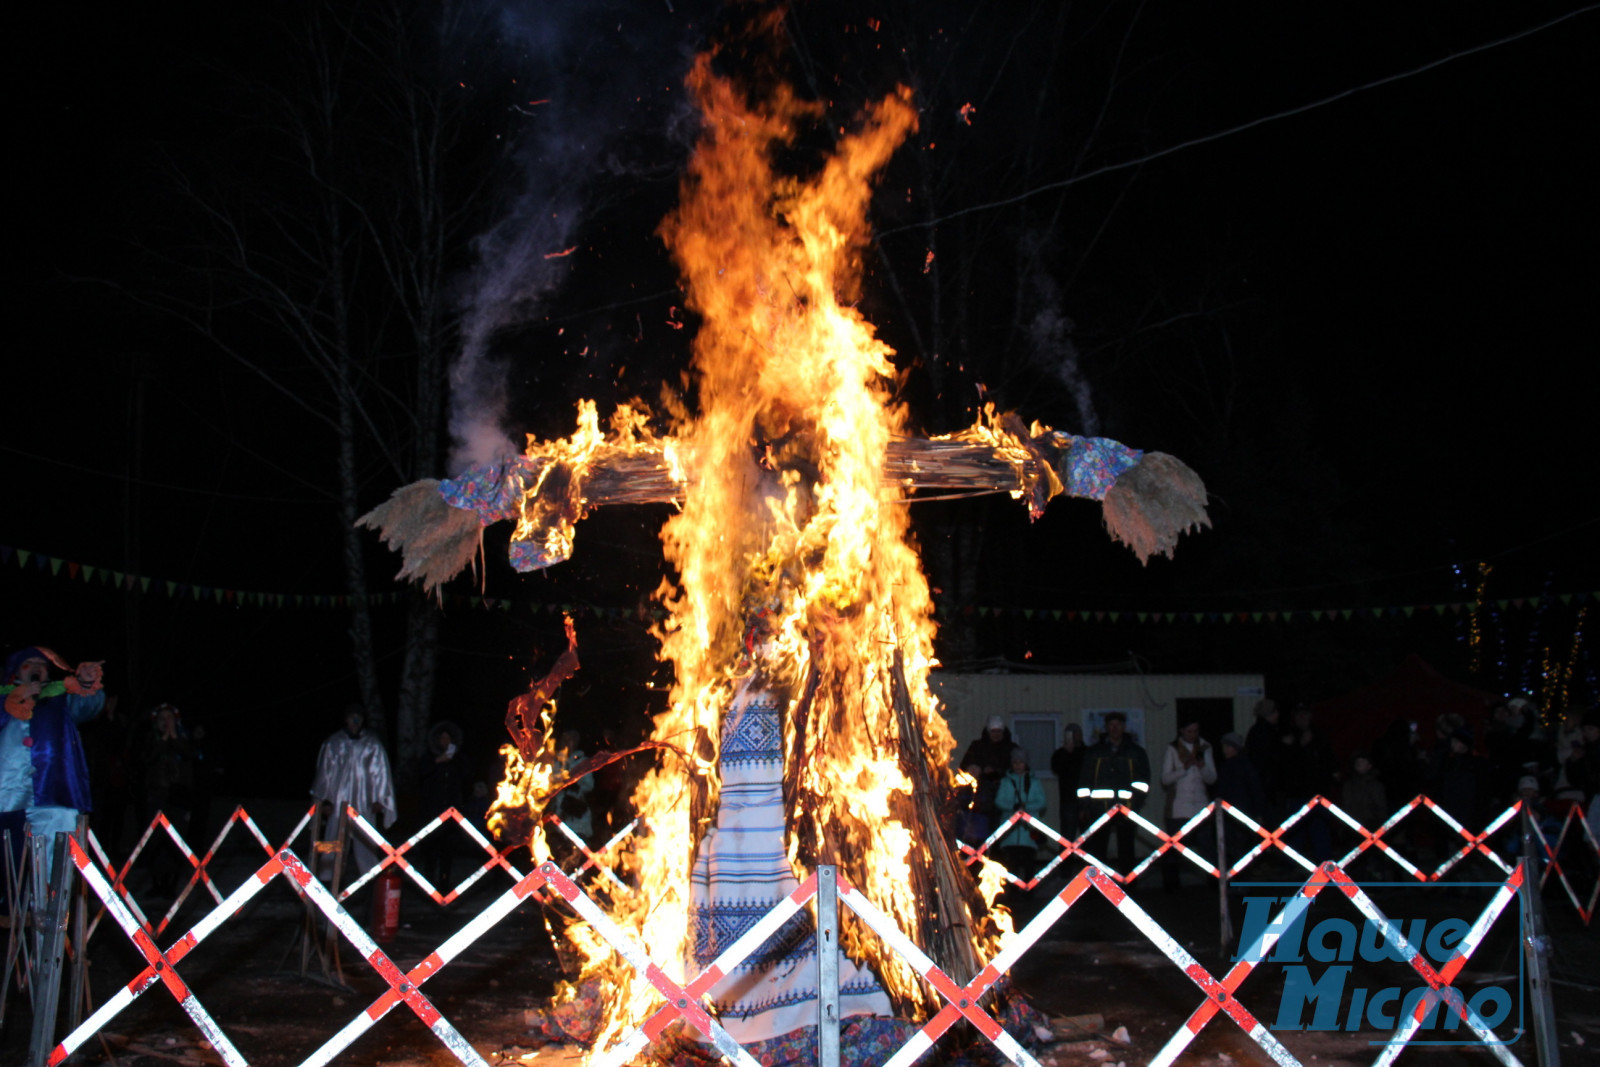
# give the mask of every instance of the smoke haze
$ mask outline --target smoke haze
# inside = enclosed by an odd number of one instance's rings
[[[496,12],[512,78],[519,89],[515,184],[497,221],[474,241],[475,266],[464,283],[461,301],[461,349],[450,371],[449,428],[452,440],[451,472],[522,451],[506,427],[507,377],[511,362],[548,357],[538,352],[497,353],[494,341],[503,331],[541,315],[570,273],[584,217],[586,194],[595,178],[629,169],[629,141],[662,137],[679,122],[673,111],[685,106],[680,84],[697,31],[681,10],[633,4],[568,5],[528,0],[500,4]]]

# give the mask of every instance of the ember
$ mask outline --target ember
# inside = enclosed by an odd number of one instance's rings
[[[552,565],[570,556],[575,523],[596,505],[671,499],[682,504],[661,535],[679,581],[657,591],[670,616],[657,635],[675,677],[669,708],[654,724],[663,759],[641,779],[632,799],[645,827],[619,864],[639,892],[603,888],[611,915],[663,960],[704,964],[820,863],[837,864],[853,885],[960,983],[993,957],[1011,924],[995,898],[1004,882],[998,871],[982,871],[978,884],[951,858],[937,822],[938,802],[950,787],[952,738],[926,684],[935,638],[930,596],[902,506],[918,487],[1011,492],[1036,516],[1059,493],[1106,499],[1152,468],[1113,530],[1142,556],[1170,550],[1179,532],[1205,522],[1203,487],[1188,469],[1102,439],[1077,438],[991,411],[977,427],[945,440],[912,439],[904,409],[892,401],[892,353],[856,309],[873,179],[917,123],[909,89],[900,88],[872,106],[812,176],[781,175],[772,162],[823,109],[785,87],[756,102],[713,70],[711,53],[696,60],[687,83],[703,115],[703,134],[681,185],[681,203],[659,230],[682,272],[688,305],[701,319],[693,344],[697,411],[675,410],[671,436],[656,438],[641,405],[620,407],[603,434],[594,404],[583,402],[572,438],[530,443],[524,457],[432,486],[449,512],[474,511],[480,524],[515,518],[512,558],[520,570]],[[795,966],[805,928],[776,934],[763,959],[714,988],[709,998],[735,1037],[765,1039],[792,1029],[815,967]],[[846,1013],[925,1015],[937,1000],[911,967],[852,921],[841,942],[859,968],[841,976]],[[403,573],[435,586],[472,556],[477,525],[416,519],[414,486],[365,518],[407,554]],[[603,943],[575,925],[585,984],[604,1015],[594,1046],[603,1050],[656,1009],[658,995]],[[507,753],[497,817],[541,812],[560,782],[525,732]],[[549,693],[539,687],[515,706],[521,731]]]

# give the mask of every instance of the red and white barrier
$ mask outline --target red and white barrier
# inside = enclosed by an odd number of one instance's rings
[[[58,1065],[139,996],[158,983],[165,985],[229,1067],[246,1067],[247,1061],[179,976],[175,968],[202,940],[233,916],[263,888],[282,874],[314,904],[391,988],[302,1062],[304,1067],[325,1064],[399,1004],[405,1003],[461,1062],[478,1067],[488,1067],[473,1047],[420,991],[420,986],[546,883],[543,871],[530,873],[409,971],[403,973],[290,849],[281,850],[164,953],[147,930],[138,922],[94,861],[73,840],[71,859],[146,961],[148,965],[57,1046],[48,1062]]]
[[[1392,814],[1376,831],[1369,831],[1341,808],[1327,801],[1327,806],[1342,822],[1360,835],[1363,839],[1343,857],[1336,861],[1339,867],[1346,868],[1358,857],[1370,848],[1378,849],[1419,881],[1427,880],[1422,871],[1383,840],[1383,836],[1392,830],[1423,803],[1423,798],[1418,796]]]
[[[1563,847],[1574,825],[1580,828],[1574,836],[1584,843],[1579,845],[1594,853],[1597,862],[1596,866],[1600,869],[1600,844],[1579,805],[1573,805],[1568,808],[1555,842],[1551,845],[1536,819],[1531,825],[1544,854],[1544,865],[1539,884],[1541,890],[1551,874],[1555,873],[1582,922],[1589,925],[1595,913],[1596,905],[1600,900],[1600,878],[1597,878],[1586,902],[1580,899],[1559,859]]]
[[[1319,797],[1294,815],[1302,819],[1319,803],[1363,836],[1343,860],[1311,868],[1306,882],[1219,980],[1130,898],[1125,887],[1166,851],[1176,851],[1212,874],[1222,874],[1182,840],[1204,823],[1204,811],[1169,836],[1120,806],[1103,816],[1090,833],[1112,816],[1131,817],[1161,843],[1155,853],[1124,876],[1090,865],[1083,868],[964,986],[951,979],[890,919],[841,876],[837,898],[934,989],[945,1003],[882,1067],[909,1067],[957,1022],[967,1021],[1017,1067],[1040,1067],[1033,1056],[980,1004],[1005,974],[1074,904],[1093,888],[1206,995],[1153,1061],[1155,1067],[1172,1065],[1217,1014],[1226,1014],[1277,1063],[1288,1067],[1299,1062],[1235,996],[1245,979],[1271,956],[1277,941],[1329,886],[1348,899],[1427,985],[1428,994],[1414,1002],[1376,1062],[1386,1067],[1413,1041],[1430,1015],[1441,1010],[1455,1015],[1507,1067],[1519,1062],[1452,985],[1528,876],[1523,866],[1507,867],[1485,842],[1519,810],[1514,805],[1478,834],[1467,831],[1424,797],[1412,802],[1370,833],[1335,806]],[[398,847],[390,846],[357,815],[355,824],[387,854],[361,881],[394,864],[437,900],[444,904],[496,865],[513,875],[517,882],[419,963],[402,972],[289,847],[273,851],[258,827],[239,808],[203,858],[184,848],[194,870],[190,885],[205,883],[217,902],[204,918],[163,952],[123,884],[129,864],[115,872],[91,838],[95,859],[73,840],[70,858],[145,961],[145,967],[57,1047],[49,1063],[57,1065],[139,996],[159,984],[171,993],[228,1067],[244,1067],[247,1061],[176,971],[187,955],[279,875],[315,906],[385,981],[387,990],[304,1060],[304,1067],[326,1064],[402,1003],[412,1010],[459,1061],[476,1066],[485,1061],[421,991],[421,986],[530,897],[553,892],[594,928],[666,1001],[643,1025],[594,1057],[602,1067],[622,1067],[681,1018],[739,1067],[758,1067],[752,1056],[721,1026],[705,1001],[711,990],[816,896],[818,878],[811,876],[689,982],[678,983],[577,884],[589,868],[605,869],[598,858],[633,829],[632,824],[599,850],[582,849],[587,862],[570,876],[549,862],[523,875],[452,809]],[[1489,855],[1508,875],[1447,961],[1432,965],[1347,873],[1344,864],[1371,849],[1407,865],[1382,839],[1403,818],[1423,806],[1431,809],[1458,832],[1465,845],[1432,873],[1406,867],[1418,881],[1433,881],[1476,851]],[[478,839],[490,858],[462,887],[443,895],[415,872],[405,856],[422,836],[453,820]],[[270,856],[239,888],[224,896],[204,873],[230,826],[244,824]],[[978,848],[961,847],[971,863],[1017,824],[1032,824],[1063,847],[1055,863],[1083,849],[1019,812]],[[1580,816],[1569,815],[1554,845],[1539,833],[1550,871],[1567,882],[1557,858],[1569,832],[1597,844]],[[1253,855],[1273,847],[1297,857],[1281,837],[1294,820],[1271,832],[1225,804],[1223,814],[1252,827],[1260,838]],[[1583,908],[1568,883],[1568,893],[1588,921],[1596,896]],[[1054,863],[1029,883],[1036,886]]]
[[[1184,838],[1214,822],[1216,809],[1248,829],[1259,839],[1230,864],[1227,875],[1232,880],[1268,851],[1275,850],[1308,873],[1317,870],[1317,864],[1290,845],[1286,839],[1300,822],[1322,807],[1362,839],[1335,863],[1345,869],[1370,849],[1382,853],[1418,881],[1437,881],[1476,851],[1508,875],[1512,868],[1487,842],[1520,812],[1520,801],[1503,810],[1481,833],[1472,833],[1430,799],[1420,795],[1399,808],[1379,829],[1369,831],[1335,803],[1318,795],[1290,814],[1277,828],[1271,830],[1226,801],[1213,801],[1170,835],[1123,804],[1106,809],[1076,840],[1069,840],[1033,816],[1021,811],[1011,814],[977,847],[958,840],[955,845],[964,863],[970,866],[981,858],[996,862],[989,854],[1003,837],[1020,825],[1028,825],[1056,843],[1060,850],[1030,879],[1026,880],[999,864],[1008,881],[1024,889],[1034,889],[1069,857],[1077,855],[1119,883],[1132,883],[1169,851],[1182,855],[1204,873],[1217,878],[1223,873],[1209,860],[1184,842]],[[1383,839],[1403,821],[1419,809],[1431,812],[1466,843],[1431,872],[1423,871]],[[1084,844],[1113,819],[1127,819],[1144,831],[1157,846],[1127,873],[1118,873],[1090,853]],[[1594,908],[1578,908],[1583,915]]]
[[[271,860],[163,953],[155,944],[153,936],[124,903],[120,895],[74,838],[69,841],[70,858],[148,965],[56,1047],[47,1062],[53,1067],[61,1062],[139,996],[160,982],[173,996],[228,1067],[243,1067],[247,1062],[176,972],[176,965],[205,938],[223,924],[281,871],[281,861]]]
[[[964,1017],[987,1040],[1012,1062],[1022,1067],[1039,1067],[1038,1061],[981,1006],[980,998],[990,990],[1026,946],[1010,957],[1004,950],[964,986],[957,985],[884,913],[859,893],[841,875],[838,892],[840,903],[848,907],[947,1001],[883,1067],[908,1067],[919,1059],[951,1025]]]
[[[197,884],[203,882],[215,901],[220,903],[222,895],[210,877],[208,868],[226,838],[236,825],[243,826],[256,840],[269,858],[282,848],[289,848],[307,826],[315,809],[313,804],[301,817],[281,846],[274,847],[242,806],[238,806],[224,823],[204,856],[198,858],[163,812],[158,812],[135,845],[120,870],[115,869],[91,828],[88,837],[90,849],[110,879],[109,884],[147,932],[157,936],[164,931]],[[188,861],[194,871],[159,924],[151,924],[126,888],[126,876],[158,828],[163,829]],[[105,912],[103,908],[90,923],[87,936],[92,936]]]
[[[596,870],[605,875],[615,887],[624,890],[628,888],[609,866],[605,865],[599,857],[633,833],[638,823],[637,818],[630,822],[596,850],[591,850],[583,839],[554,813],[545,818],[581,852],[585,859],[583,864],[569,875],[575,881],[589,870]]]
[[[765,931],[759,939],[752,938],[749,931],[690,983],[680,986],[651,959],[646,949],[605,914],[603,910],[553,864],[547,862],[540,867],[551,888],[665,998],[667,1007],[617,1045],[596,1054],[595,1063],[609,1067],[626,1063],[654,1037],[671,1018],[678,1017],[712,1041],[717,1050],[739,1067],[760,1067],[756,1060],[722,1027],[701,1002],[702,996],[724,976],[727,970],[761,945],[801,904],[794,899],[808,888],[815,895],[814,875],[756,925]],[[784,912],[784,917],[768,928],[767,921]],[[737,957],[731,956],[735,947],[744,949]],[[698,991],[691,994],[690,985]]]

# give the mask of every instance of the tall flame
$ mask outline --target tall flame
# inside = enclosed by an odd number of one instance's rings
[[[690,877],[697,843],[715,812],[718,729],[740,680],[759,670],[764,685],[788,695],[785,748],[790,860],[801,878],[818,862],[838,863],[857,887],[919,941],[941,925],[987,960],[1002,928],[967,912],[964,898],[935,903],[928,873],[934,843],[924,839],[917,800],[947,782],[952,737],[926,686],[934,635],[929,589],[909,535],[903,489],[884,476],[888,443],[906,430],[904,410],[891,399],[892,351],[856,309],[872,179],[917,124],[909,90],[902,87],[870,107],[816,173],[802,178],[778,173],[773,156],[822,110],[782,88],[765,100],[750,101],[702,55],[687,79],[704,117],[701,139],[682,183],[680,205],[660,230],[684,277],[689,306],[703,319],[693,346],[697,412],[674,428],[673,470],[689,472],[682,509],[663,528],[664,549],[679,578],[658,593],[670,616],[657,637],[676,674],[669,710],[656,720],[655,737],[687,752],[687,759],[668,758],[639,784],[632,799],[648,829],[622,859],[643,892],[613,894],[607,905],[664,966],[691,958]],[[602,945],[593,945],[585,976],[601,978],[607,1023],[595,1047],[604,1048],[656,1006],[655,994]],[[871,963],[899,1005],[916,1013],[931,1005],[919,977],[862,931],[847,925],[846,949]],[[986,897],[998,891],[999,878],[985,877]]]

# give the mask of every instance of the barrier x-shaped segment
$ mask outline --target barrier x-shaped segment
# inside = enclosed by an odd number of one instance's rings
[[[955,843],[964,865],[969,866],[982,860],[998,867],[1006,880],[1025,890],[1034,889],[1053,871],[1074,854],[1080,855],[1087,863],[1107,869],[1107,865],[1087,851],[1083,844],[1117,812],[1128,811],[1119,805],[1103,813],[1078,840],[1068,840],[1051,827],[1026,812],[1016,812],[996,829],[976,849],[957,838]],[[987,853],[1018,822],[1026,822],[1061,846],[1061,851],[1028,880],[1024,881]],[[1121,875],[1112,874],[1120,879]]]
[[[1247,865],[1269,848],[1275,848],[1308,871],[1315,870],[1315,865],[1283,840],[1284,835],[1312,810],[1318,797],[1301,807],[1275,830],[1268,830],[1244,812],[1231,805],[1225,806],[1228,813],[1257,834],[1262,840],[1240,858],[1228,872],[1230,878],[1236,877]]]
[[[283,869],[391,988],[302,1062],[301,1067],[322,1067],[401,1003],[409,1007],[459,1061],[475,1067],[488,1067],[487,1063],[421,991],[420,986],[546,882],[541,870],[530,874],[408,972],[403,972],[291,851],[278,853]]]
[[[720,1052],[739,1067],[760,1067],[755,1058],[739,1044],[701,1004],[701,996],[721,979],[722,973],[701,983],[739,948],[743,951],[729,962],[730,967],[760,946],[800,905],[793,900],[807,886],[815,894],[814,876],[741,938],[693,983],[700,990],[692,995],[687,985],[679,985],[651,959],[647,952],[551,861],[539,867],[549,886],[665,998],[669,1015],[657,1025],[660,1012],[647,1023],[656,1036],[673,1017],[679,1017],[710,1040]],[[596,1055],[595,1062],[600,1065],[625,1064],[654,1038],[642,1026],[616,1045]],[[780,914],[782,918],[768,929],[767,924]],[[760,938],[752,936],[760,930]]]
[[[1327,878],[1314,874],[1266,927],[1251,945],[1242,951],[1238,960],[1219,982],[1196,962],[1185,968],[1187,974],[1206,994],[1208,999],[1198,1007],[1151,1062],[1151,1067],[1167,1067],[1184,1051],[1203,1027],[1220,1012],[1224,1012],[1254,1038],[1260,1024],[1233,996],[1255,967],[1270,956],[1280,938],[1301,919],[1315,897],[1332,882]],[[1298,1060],[1274,1040],[1270,1045],[1263,1045],[1264,1050],[1279,1064],[1298,1064]]]
[[[163,932],[182,906],[197,884],[203,883],[217,903],[221,903],[223,896],[209,875],[209,866],[226,838],[235,825],[244,825],[271,858],[276,852],[240,804],[224,823],[204,856],[197,858],[174,827],[161,816],[167,831],[194,868],[193,872],[154,931],[158,935]],[[314,809],[314,805],[306,812],[280,848],[288,848],[309,820]]]
[[[1582,813],[1581,806],[1575,805],[1569,807],[1554,845],[1549,842],[1535,818],[1530,824],[1546,856],[1545,868],[1541,874],[1539,886],[1542,890],[1552,871],[1556,874],[1584,925],[1589,924],[1595,912],[1596,905],[1600,898],[1600,878],[1598,878],[1586,904],[1581,902],[1558,857],[1565,842],[1570,828],[1576,823],[1581,829],[1579,834],[1600,861],[1600,846]]]
[[[1329,862],[1318,872],[1329,878],[1380,931],[1388,945],[1406,957],[1408,963],[1429,986],[1429,994],[1418,999],[1411,1013],[1400,1021],[1400,1027],[1375,1062],[1373,1067],[1388,1067],[1411,1041],[1423,1023],[1441,1002],[1465,1023],[1497,1059],[1507,1067],[1521,1067],[1520,1061],[1469,1006],[1465,998],[1452,984],[1493,924],[1521,887],[1526,874],[1520,862],[1501,886],[1446,962],[1437,969],[1425,958],[1420,946],[1412,945],[1403,935],[1398,924],[1391,922],[1344,871]]]
[[[1452,868],[1475,850],[1481,853],[1508,875],[1512,868],[1484,842],[1521,810],[1521,800],[1517,801],[1504,811],[1480,833],[1474,834],[1430,798],[1424,797],[1423,802],[1432,812],[1456,831],[1468,843],[1429,875],[1430,880],[1437,881]]]
[[[51,1067],[62,1062],[131,1002],[158,983],[165,986],[229,1067],[245,1067],[246,1061],[175,970],[176,965],[207,936],[234,915],[255,894],[282,871],[282,863],[274,857],[164,953],[156,945],[150,932],[137,920],[112,885],[74,838],[68,842],[72,861],[147,963],[144,969],[120,989],[52,1051],[48,1061]]]
[[[379,862],[351,882],[339,895],[341,900],[346,899],[391,865],[397,866],[425,893],[442,907],[451,904],[492,869],[499,867],[520,883],[525,875],[505,858],[521,846],[520,842],[499,850],[453,807],[443,812],[421,828],[397,848],[352,807],[347,806],[347,814],[351,821],[383,855]],[[447,822],[453,822],[472,839],[487,856],[487,860],[447,893],[440,891],[404,858],[405,854]]]
[[[1324,799],[1325,806],[1347,826],[1363,837],[1358,844],[1336,862],[1341,869],[1346,868],[1359,856],[1369,848],[1376,847],[1419,881],[1426,881],[1426,874],[1381,839],[1423,802],[1423,797],[1417,796],[1397,810],[1375,831],[1369,831],[1359,822],[1338,806]]]
[[[445,903],[444,895],[404,857],[410,850],[442,822],[443,816],[437,817],[396,848],[352,806],[346,805],[346,817],[384,854],[378,863],[351,882],[339,894],[339,900],[345,900],[389,866],[395,865],[406,874],[426,893],[437,902]]]
[[[583,839],[555,814],[550,814],[546,818],[581,852],[585,859],[581,866],[569,876],[574,880],[581,878],[584,873],[593,869],[603,874],[619,889],[629,888],[617,876],[612,869],[601,861],[600,855],[612,848],[634,830],[638,822],[637,818],[630,822],[596,850],[591,850]]]
[[[301,817],[282,845],[274,847],[242,806],[237,806],[219,832],[207,853],[197,861],[177,830],[161,812],[152,820],[120,869],[115,868],[91,828],[88,836],[90,850],[108,876],[108,884],[148,933],[158,937],[169,924],[198,881],[203,877],[215,900],[220,901],[222,897],[207,873],[209,865],[234,825],[243,825],[260,845],[269,859],[280,849],[290,847],[309,821],[315,809],[313,804]],[[149,922],[126,887],[126,878],[132,866],[158,827],[163,827],[196,869],[158,926]],[[103,907],[89,925],[86,939],[92,936],[106,912]]]
[[[1175,849],[1206,873],[1215,877],[1219,872],[1215,866],[1182,843],[1182,838],[1212,818],[1214,802],[1207,805],[1191,817],[1174,833],[1169,835],[1131,810],[1127,810],[1127,816],[1145,829],[1160,841],[1160,845],[1120,881],[1133,881],[1170,849]]]
[[[102,872],[73,840],[70,853],[75,864],[146,961],[147,966],[51,1052],[50,1065],[58,1065],[132,1001],[159,983],[167,988],[229,1067],[246,1067],[247,1062],[174,969],[207,936],[236,914],[257,892],[282,874],[316,905],[387,983],[390,989],[303,1062],[305,1066],[325,1064],[400,1003],[405,1003],[460,1061],[476,1067],[488,1067],[480,1055],[421,992],[419,986],[523,901],[545,881],[540,871],[527,876],[411,970],[403,973],[290,850],[282,849],[164,953],[158,949],[150,933],[132,916]]]
[[[1043,933],[1042,928],[1030,938],[1020,934],[964,986],[957,984],[884,913],[864,897],[840,875],[837,899],[851,910],[945,999],[946,1004],[906,1042],[882,1067],[911,1067],[958,1019],[965,1018],[1009,1060],[1020,1067],[1039,1067],[1037,1060],[978,1003],[1019,956]],[[1082,871],[1063,893],[1081,886],[1085,876]],[[1109,876],[1100,875],[1110,884]]]
[[[1405,939],[1399,925],[1391,921],[1335,862],[1323,863],[1263,930],[1219,983],[1196,963],[1184,969],[1209,998],[1197,1008],[1150,1063],[1150,1067],[1169,1067],[1218,1011],[1225,1012],[1255,1038],[1259,1025],[1233,996],[1246,977],[1273,952],[1279,938],[1301,920],[1315,897],[1330,885],[1346,896],[1383,936],[1385,943],[1404,959],[1428,985],[1431,995],[1419,998],[1413,1011],[1400,1021],[1400,1027],[1374,1065],[1386,1067],[1399,1055],[1437,1004],[1443,1002],[1466,1023],[1507,1067],[1519,1067],[1519,1062],[1471,1010],[1452,983],[1522,883],[1521,867],[1498,891],[1444,965],[1435,970],[1418,948]],[[1279,1044],[1276,1049],[1263,1042],[1263,1048],[1279,1065],[1299,1065],[1299,1061]]]

